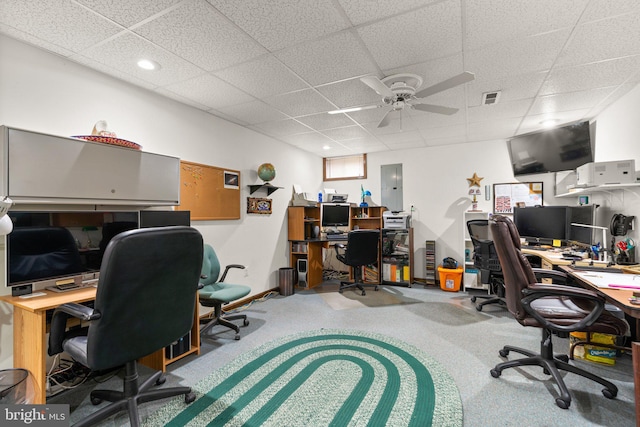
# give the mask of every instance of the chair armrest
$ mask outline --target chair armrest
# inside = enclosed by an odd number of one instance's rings
[[[243,269],[247,268],[243,265],[237,264],[231,264],[226,266],[223,274],[219,281],[219,282],[223,282],[225,279],[228,272],[231,268]]]
[[[537,280],[546,279],[552,279],[554,284],[568,284],[568,275],[562,271],[545,269],[539,268],[532,268]]]
[[[525,310],[539,322],[543,327],[562,332],[570,332],[583,330],[592,324],[597,320],[604,310],[605,301],[603,297],[592,291],[587,289],[562,285],[548,284],[531,284],[522,292],[525,296],[521,301]],[[559,325],[542,316],[535,308],[531,307],[531,303],[536,300],[547,296],[562,296],[590,301],[595,304],[594,309],[581,320],[569,326]]]
[[[59,306],[55,309],[51,320],[50,329],[48,353],[51,356],[59,353],[63,351],[62,344],[64,340],[65,336],[67,321],[71,316],[86,321],[92,321],[100,318],[101,314],[92,308],[76,303],[66,303]]]

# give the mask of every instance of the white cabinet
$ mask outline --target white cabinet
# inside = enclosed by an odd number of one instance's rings
[[[474,250],[472,242],[468,232],[467,223],[469,220],[484,219],[490,219],[491,213],[487,212],[479,212],[465,211],[463,217],[463,252],[464,265],[463,288],[466,292],[467,289],[476,289],[489,290],[489,284],[481,284],[480,274],[473,262],[473,254]]]
[[[150,206],[179,204],[179,158],[144,152],[133,149],[22,130],[2,126],[0,130],[2,170],[0,177],[0,195],[7,195],[17,203],[50,204],[90,204]]]

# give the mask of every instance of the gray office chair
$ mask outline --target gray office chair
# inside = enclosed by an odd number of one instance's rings
[[[366,295],[364,287],[374,287],[377,292],[378,284],[364,283],[363,279],[362,268],[368,265],[374,264],[378,261],[380,230],[371,230],[365,229],[349,231],[347,239],[347,245],[339,244],[335,244],[336,258],[343,263],[353,268],[354,282],[341,281],[339,289],[340,294],[345,289],[354,287],[362,291],[362,295]]]
[[[205,336],[214,326],[221,325],[236,331],[235,337],[236,341],[240,339],[239,327],[230,320],[243,320],[243,326],[247,326],[249,322],[246,315],[241,314],[231,315],[223,315],[222,309],[222,305],[238,300],[249,294],[251,290],[250,286],[243,285],[224,283],[228,272],[232,268],[245,269],[243,265],[235,264],[227,265],[221,277],[220,276],[221,266],[218,258],[214,250],[210,245],[206,244],[204,247],[204,252],[200,283],[198,292],[200,304],[207,307],[213,307],[213,317],[209,318],[202,318],[200,322],[205,324],[200,331],[201,336]]]
[[[164,383],[162,372],[156,372],[143,382],[139,382],[136,360],[162,349],[187,334],[193,326],[198,284],[202,264],[203,242],[200,233],[191,227],[177,226],[130,230],[115,236],[106,248],[100,273],[94,308],[74,303],[64,304],[55,309],[52,319],[48,353],[52,355],[65,351],[76,361],[96,372],[125,365],[123,391],[107,390],[93,390],[90,395],[91,403],[97,405],[104,400],[113,402],[78,422],[75,426],[90,426],[126,409],[132,426],[139,426],[138,404],[184,394],[186,404],[196,399],[189,386],[150,390],[151,385]],[[67,319],[72,316],[90,323],[82,334],[75,330],[66,330]]]

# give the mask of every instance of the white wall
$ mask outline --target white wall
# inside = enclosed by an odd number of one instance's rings
[[[294,183],[300,184],[308,191],[318,191],[322,178],[322,160],[316,156],[187,106],[118,80],[6,37],[0,35],[0,124],[62,136],[90,134],[96,121],[105,119],[118,137],[139,143],[145,151],[174,156],[189,161],[228,168],[241,171],[241,219],[232,221],[199,221],[192,224],[203,234],[204,240],[215,247],[222,264],[237,263],[248,266],[247,271],[236,270],[229,274],[227,281],[251,285],[253,295],[277,287],[276,272],[278,268],[288,266],[286,211]],[[269,196],[273,201],[273,213],[269,215],[246,215],[246,199],[249,195],[247,185],[260,183],[255,169],[263,162],[275,164],[277,175],[272,184],[285,188]],[[0,368],[12,366],[12,310],[5,304],[0,304]],[[5,286],[0,286],[0,294],[11,293]],[[257,192],[253,197],[267,197],[263,192]]]

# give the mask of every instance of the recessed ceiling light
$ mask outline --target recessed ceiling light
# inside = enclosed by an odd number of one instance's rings
[[[551,128],[555,126],[559,121],[560,120],[554,119],[546,119],[540,122],[540,124],[545,128]]]
[[[159,70],[160,68],[160,64],[155,61],[146,59],[142,59],[137,62],[137,65],[141,68],[145,70]]]
[[[325,150],[330,150],[331,148],[330,146],[326,145],[325,144],[322,148]]]

